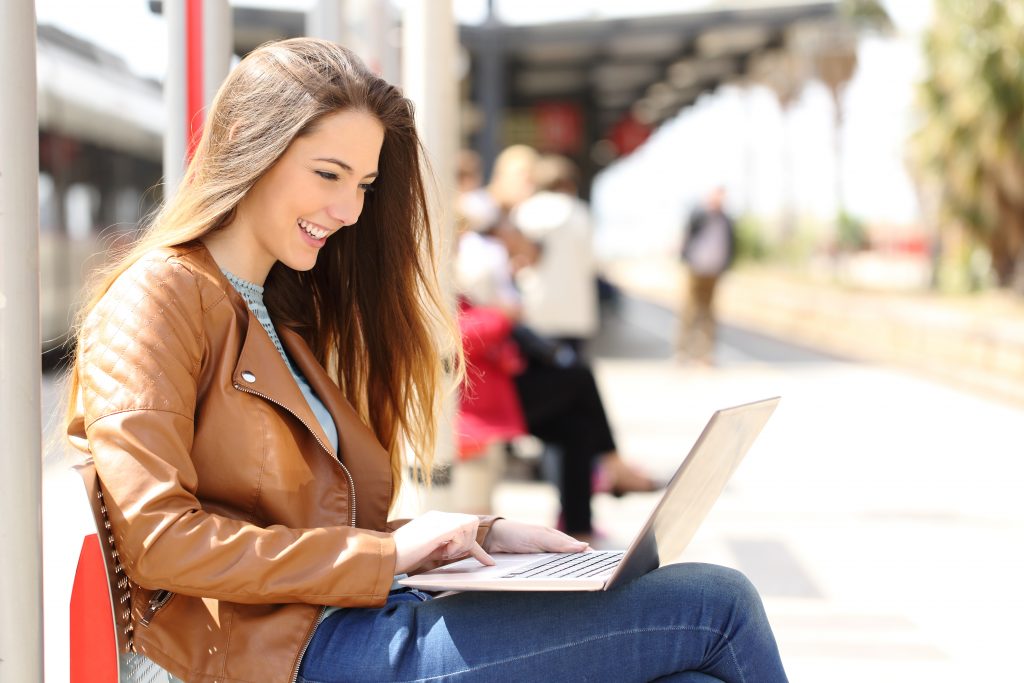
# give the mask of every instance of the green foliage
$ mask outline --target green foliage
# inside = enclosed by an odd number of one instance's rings
[[[842,0],[839,6],[841,14],[859,28],[884,32],[890,31],[893,27],[891,19],[882,5],[876,0]]]
[[[988,248],[999,285],[1024,282],[1024,273],[1015,273],[1020,254],[1024,253],[1024,40],[1024,0],[936,0],[936,20],[924,43],[928,73],[918,92],[923,123],[912,141],[911,157],[925,177],[940,187],[940,221],[960,225]]]
[[[736,257],[738,261],[762,261],[768,257],[769,249],[764,236],[765,232],[764,227],[758,219],[749,215],[745,215],[736,220]]]
[[[941,292],[949,294],[966,294],[978,292],[993,285],[991,262],[989,252],[974,245],[963,245],[944,251],[935,265],[936,269],[935,278],[937,289]]]
[[[868,233],[862,220],[843,210],[837,217],[837,248],[842,251],[859,251],[865,249],[869,246]]]

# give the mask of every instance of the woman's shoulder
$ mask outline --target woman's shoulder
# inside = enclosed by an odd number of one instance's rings
[[[142,296],[157,302],[163,301],[174,302],[178,305],[192,303],[205,311],[227,296],[222,281],[223,277],[209,253],[200,241],[179,245],[154,248],[144,253],[131,264],[116,280],[108,293],[117,297],[126,296]]]
[[[208,323],[209,297],[204,291],[203,269],[189,247],[155,248],[142,254],[120,273],[85,318],[81,328],[78,361],[87,410],[94,418],[112,411],[153,407],[189,415],[189,405],[181,403],[182,391],[193,384],[201,366]]]

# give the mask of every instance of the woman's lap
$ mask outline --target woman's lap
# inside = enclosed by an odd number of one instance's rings
[[[379,609],[348,609],[333,613],[319,628],[302,663],[301,678],[311,683],[342,681],[523,681],[540,680],[647,681],[663,678],[669,681],[785,681],[759,596],[740,573],[711,565],[683,564],[664,567],[614,591],[595,593],[465,593],[424,602],[408,592],[391,598],[387,606]],[[701,671],[715,678],[687,678],[672,674],[686,670]]]

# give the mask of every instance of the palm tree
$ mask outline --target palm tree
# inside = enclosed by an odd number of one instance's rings
[[[911,156],[923,175],[938,188],[940,220],[946,227],[959,226],[988,247],[997,282],[1024,294],[1024,45],[1019,38],[1024,34],[1024,2],[1020,0],[936,0],[936,19],[924,42],[928,73],[919,90],[923,122],[912,141]]]

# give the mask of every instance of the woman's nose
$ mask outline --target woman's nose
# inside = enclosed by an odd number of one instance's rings
[[[327,208],[327,213],[329,217],[345,226],[354,224],[357,221],[362,209],[363,203],[363,198],[360,191],[355,194],[345,193],[344,196],[336,198]]]

